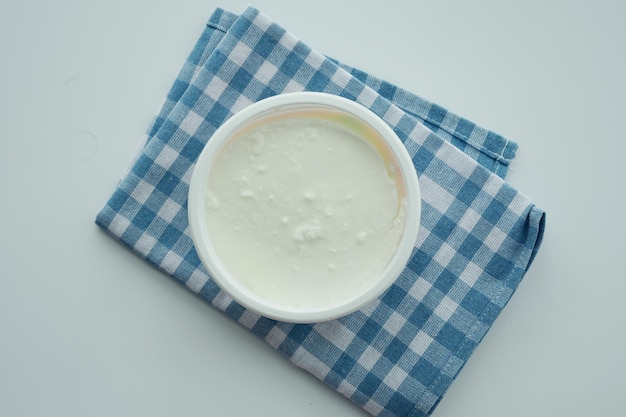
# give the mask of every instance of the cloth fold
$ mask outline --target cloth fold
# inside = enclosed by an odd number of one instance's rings
[[[249,7],[239,16],[217,8],[189,56],[113,195],[97,216],[96,223],[114,237],[288,357],[296,365],[303,368],[375,416],[429,416],[515,290],[539,248],[544,229],[545,213],[503,180],[518,145],[498,135],[390,83],[318,53],[255,8]],[[219,289],[202,266],[191,241],[187,218],[187,192],[194,163],[212,133],[230,116],[253,102],[276,94],[306,90],[338,94],[370,108],[396,131],[412,157],[420,182],[422,197],[422,219],[414,253],[400,277],[382,296],[359,311],[328,323],[295,324],[273,321],[244,309]]]

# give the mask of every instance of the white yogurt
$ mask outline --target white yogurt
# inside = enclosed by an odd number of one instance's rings
[[[237,135],[226,144],[212,166],[205,195],[206,221],[215,249],[222,262],[240,282],[260,297],[287,307],[316,309],[357,297],[373,285],[387,265],[395,252],[404,227],[405,211],[403,197],[397,185],[396,173],[372,145],[349,129],[325,117],[290,117],[261,123]]]

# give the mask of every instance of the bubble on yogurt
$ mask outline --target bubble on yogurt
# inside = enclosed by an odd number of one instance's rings
[[[246,199],[251,199],[255,197],[255,192],[249,189],[243,189],[240,194],[240,197]]]
[[[321,234],[321,229],[319,225],[315,224],[300,224],[296,229],[293,236],[293,239],[298,242],[309,241],[313,241],[319,239]]]
[[[213,210],[217,210],[219,207],[219,199],[212,194],[210,192],[206,194],[205,199],[205,205],[208,209]]]
[[[356,241],[360,244],[362,244],[367,240],[368,234],[366,231],[361,231],[357,234]]]

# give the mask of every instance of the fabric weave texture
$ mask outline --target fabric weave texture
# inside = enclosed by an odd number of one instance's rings
[[[430,415],[516,289],[540,247],[546,214],[524,195],[503,180],[518,145],[397,86],[320,54],[252,6],[239,15],[217,8],[194,47],[113,195],[97,216],[96,223],[129,248],[277,349],[294,363],[375,416],[417,417]],[[203,268],[191,240],[187,216],[188,185],[197,158],[214,131],[234,113],[263,98],[294,91],[317,91],[340,95],[368,107],[394,129],[411,155],[420,183],[422,198],[422,219],[413,255],[400,277],[383,295],[357,312],[330,322],[305,324],[277,322],[248,311],[222,292]]]

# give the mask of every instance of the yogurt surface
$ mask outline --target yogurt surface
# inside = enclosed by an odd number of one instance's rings
[[[285,307],[315,309],[356,297],[372,286],[390,261],[396,249],[404,227],[405,207],[394,171],[372,144],[347,127],[328,118],[290,116],[266,121],[236,135],[224,146],[211,169],[205,196],[206,220],[214,247],[222,262],[240,282],[254,294]]]

